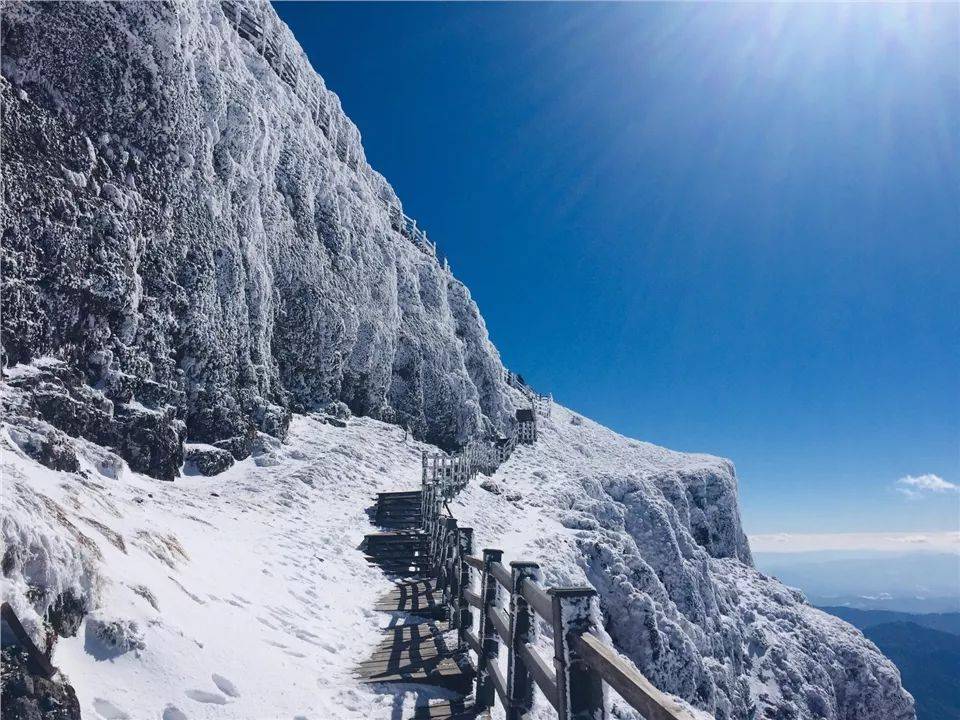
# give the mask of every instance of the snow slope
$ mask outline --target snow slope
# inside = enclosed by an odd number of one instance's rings
[[[0,450],[5,496],[4,541],[27,548],[32,558],[4,580],[4,595],[35,628],[38,618],[26,598],[28,584],[42,584],[52,595],[71,587],[84,592],[92,609],[76,637],[59,640],[54,657],[77,691],[84,718],[130,719],[233,718],[240,720],[301,717],[317,719],[390,717],[396,697],[374,693],[356,684],[351,669],[376,644],[379,626],[389,619],[371,610],[374,599],[389,588],[386,577],[364,561],[357,547],[370,527],[365,511],[377,490],[409,487],[419,483],[420,445],[402,440],[402,430],[373,420],[356,419],[342,429],[299,415],[292,424],[289,444],[240,463],[215,478],[191,477],[164,484],[121,467],[116,477],[98,471],[104,451],[82,440],[76,443],[82,462],[81,473],[54,472],[23,456],[4,425]],[[124,627],[120,648],[103,641],[97,631],[103,626]]]
[[[4,541],[30,557],[4,578],[4,593],[33,627],[53,595],[70,587],[82,593],[91,611],[76,638],[60,639],[53,659],[67,672],[88,718],[365,718],[389,718],[405,695],[380,694],[355,682],[351,667],[370,653],[387,618],[368,609],[389,583],[379,570],[367,565],[357,547],[370,527],[365,511],[377,491],[418,487],[422,444],[404,441],[401,429],[370,419],[354,418],[342,429],[322,422],[319,416],[295,416],[288,445],[275,444],[214,478],[190,477],[164,484],[130,471],[123,462],[84,440],[73,441],[82,464],[78,473],[52,471],[24,455],[6,424],[0,437],[0,463],[5,485]],[[451,505],[462,525],[475,527],[477,547],[501,547],[509,559],[539,560],[546,584],[592,584],[599,589],[606,627],[613,641],[659,686],[722,718],[777,717],[882,720],[913,718],[912,701],[900,685],[897,670],[855,629],[806,605],[798,594],[733,557],[748,552],[735,512],[735,483],[729,462],[708,456],[681,454],[621,437],[556,405],[535,446],[521,446],[492,479],[477,478]],[[705,513],[696,507],[705,493],[717,495],[719,510]],[[46,600],[27,600],[29,585],[47,587]],[[541,698],[536,718],[552,716]],[[695,536],[712,538],[709,549],[696,544]]]

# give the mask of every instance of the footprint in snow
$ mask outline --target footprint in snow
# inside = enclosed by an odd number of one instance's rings
[[[225,695],[235,698],[239,697],[240,694],[235,685],[227,678],[221,675],[214,673],[211,677],[214,683]]]
[[[98,715],[106,720],[130,720],[130,716],[125,712],[106,699],[96,697],[93,701],[94,708]]]
[[[218,693],[195,689],[185,691],[186,696],[193,700],[201,703],[222,705],[227,704],[227,699]]]
[[[162,714],[162,720],[188,720],[188,716],[182,711],[172,704],[168,704],[165,708]]]

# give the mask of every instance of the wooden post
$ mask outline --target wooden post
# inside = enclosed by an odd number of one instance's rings
[[[442,570],[444,532],[446,525],[446,517],[441,515],[439,511],[439,502],[436,502],[434,511],[435,515],[433,524],[431,550],[431,564],[436,568]],[[438,582],[442,582],[441,576],[438,576]],[[437,499],[439,501],[439,492]]]
[[[442,583],[442,603],[447,609],[448,621],[453,622],[450,612],[451,600],[459,574],[454,572],[455,560],[454,554],[457,550],[459,541],[458,536],[458,523],[456,519],[451,517],[443,517],[442,552],[440,569],[443,578]]]
[[[535,579],[539,573],[539,564],[525,561],[515,561],[510,563],[511,569],[511,591],[509,611],[510,643],[508,650],[508,663],[506,680],[508,701],[506,712],[507,720],[520,720],[532,708],[533,694],[533,678],[522,658],[521,648],[523,644],[533,641],[536,626],[534,612],[522,595],[520,585],[525,578]]]
[[[490,571],[491,564],[502,561],[503,551],[498,549],[483,549],[483,568],[480,586],[482,605],[478,633],[482,650],[478,658],[476,705],[479,709],[492,708],[495,700],[495,690],[490,673],[490,664],[497,662],[499,654],[499,641],[497,633],[489,618],[490,609],[496,607],[498,598],[498,583]]]
[[[473,528],[461,528],[459,538],[460,544],[459,549],[458,566],[459,575],[457,601],[457,611],[458,647],[461,651],[466,649],[466,633],[472,626],[473,615],[469,604],[464,597],[464,593],[470,586],[470,568],[463,558],[473,553]]]
[[[428,516],[427,510],[428,504],[428,493],[427,470],[427,460],[426,451],[421,451],[422,467],[421,514],[421,529],[427,530]]]
[[[602,679],[587,665],[574,648],[573,639],[590,629],[592,623],[591,612],[597,593],[593,588],[553,588],[548,590],[553,606],[554,661],[557,684],[558,701],[557,705],[559,720],[604,720],[606,716],[603,698]]]

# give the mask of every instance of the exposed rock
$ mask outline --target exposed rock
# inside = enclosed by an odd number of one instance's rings
[[[321,412],[327,416],[336,418],[345,421],[349,419],[351,415],[349,407],[343,402],[336,401],[325,404],[321,409]]]
[[[71,591],[67,590],[56,597],[46,614],[46,619],[53,631],[60,637],[71,637],[75,636],[86,612],[83,601]]]
[[[479,486],[486,491],[498,495],[503,494],[504,490],[500,484],[491,479],[484,479]]]
[[[234,462],[234,456],[226,450],[210,446],[189,446],[185,453],[185,461],[194,465],[199,473],[206,476],[212,476],[220,473],[232,466]]]
[[[135,470],[166,480],[175,478],[183,461],[184,424],[177,416],[176,407],[167,404],[158,409],[149,408],[129,394],[142,387],[142,383],[107,383],[102,390],[89,385],[77,371],[64,363],[47,363],[31,372],[13,377],[8,381],[10,386],[27,398],[27,407],[4,405],[10,415],[19,416],[18,425],[22,430],[18,444],[38,462],[60,464],[62,469],[76,469],[76,459],[64,435],[41,430],[30,415],[43,420],[67,435],[88,440],[113,449]],[[126,376],[115,374],[114,379]],[[113,393],[113,400],[105,392]]]
[[[12,428],[10,432],[11,437],[20,449],[31,458],[52,469],[76,473],[79,469],[79,462],[75,451],[69,439],[64,433],[49,429],[45,430],[41,428],[40,424],[28,419],[23,419],[18,427]]]
[[[40,675],[31,667],[26,654],[18,646],[10,644],[2,648],[2,691],[0,691],[0,703],[3,709],[3,720],[81,720],[80,706],[74,689],[58,675],[52,681]]]
[[[172,480],[179,474],[183,461],[183,424],[176,420],[173,408],[168,406],[164,411],[151,411],[146,409],[122,405],[117,407],[116,416],[122,427],[119,450],[121,455],[133,469],[163,480]]]

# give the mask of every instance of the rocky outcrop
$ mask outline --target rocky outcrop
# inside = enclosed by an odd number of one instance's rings
[[[186,462],[193,465],[199,474],[207,476],[216,475],[232,466],[234,462],[234,456],[227,450],[211,446],[198,446],[194,445],[187,448],[185,455]]]
[[[32,366],[5,379],[11,391],[0,396],[0,405],[8,418],[17,418],[17,425],[11,432],[12,439],[30,456],[52,469],[76,471],[78,467],[69,436],[85,439],[112,450],[125,459],[132,469],[165,480],[171,480],[179,474],[183,459],[184,424],[177,406],[165,403],[166,396],[133,390],[156,384],[147,381],[118,384],[103,382],[101,390],[89,385],[81,374],[64,362],[48,360],[38,366]],[[155,406],[149,407],[134,399],[135,394]]]
[[[25,653],[14,644],[3,646],[2,653],[2,691],[0,695],[4,720],[81,720],[80,706],[74,688],[60,678],[50,679],[43,677],[30,667],[30,663]]]
[[[283,438],[292,411],[343,402],[354,412],[400,423],[448,449],[488,429],[505,427],[513,408],[502,380],[502,366],[471,295],[424,244],[411,242],[387,210],[401,206],[390,186],[366,164],[358,133],[267,3],[254,8],[278,35],[282,54],[301,79],[315,87],[326,117],[325,129],[314,120],[315,112],[228,20],[219,3],[6,3],[2,20],[2,123],[6,201],[3,237],[3,350],[8,366],[53,355],[114,403],[115,411],[83,409],[68,388],[38,388],[37,408],[68,436],[104,432],[103,443],[116,448],[136,468],[165,479],[175,475],[184,437],[246,457],[258,431]],[[148,452],[143,439],[155,438]]]

